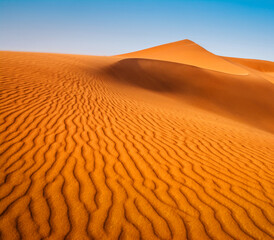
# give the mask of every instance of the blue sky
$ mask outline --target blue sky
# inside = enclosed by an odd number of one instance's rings
[[[228,56],[262,59],[274,61],[274,1],[256,0],[221,1],[209,0],[200,1],[196,0],[135,0],[30,0],[0,0],[0,50],[6,50],[69,53],[96,55],[111,55],[129,52],[184,39],[190,39],[216,54]]]

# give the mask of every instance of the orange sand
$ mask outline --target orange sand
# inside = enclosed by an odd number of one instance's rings
[[[120,56],[104,57],[33,53],[5,52],[0,53],[0,203],[0,239],[198,239],[274,239],[274,62],[229,58],[214,55],[191,41],[186,40]]]

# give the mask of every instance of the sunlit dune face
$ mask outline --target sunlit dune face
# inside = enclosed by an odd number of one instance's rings
[[[177,42],[166,44],[143,50],[126,54],[118,55],[125,58],[140,58],[153,59],[173,62],[191,65],[199,67],[210,70],[232,74],[241,75],[246,75],[249,73],[245,69],[241,68],[236,65],[232,64],[221,57],[215,55],[193,42],[189,40],[183,40]]]
[[[241,60],[220,57],[208,52],[191,41],[184,41],[165,46],[129,54],[111,57],[103,57],[33,53],[1,52],[0,57],[0,216],[0,239],[229,239],[274,239],[274,193],[273,189],[274,153],[273,149],[274,137],[274,84],[269,80],[273,75],[273,63]]]

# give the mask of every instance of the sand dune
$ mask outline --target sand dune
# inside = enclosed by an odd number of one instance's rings
[[[213,54],[190,40],[183,40],[181,41],[175,42],[162,45],[122,55],[117,55],[126,58],[140,58],[153,59],[173,62],[186,64],[196,66],[207,69],[233,74],[245,75],[249,73],[244,69],[232,64],[224,58],[218,56]]]
[[[274,153],[273,149],[274,135],[274,85],[266,78],[271,77],[273,63],[260,61],[219,57],[188,41],[172,43],[166,51],[160,46],[153,56],[147,51],[111,57],[79,56],[75,55],[7,52],[0,52],[0,145],[0,239],[274,239]]]

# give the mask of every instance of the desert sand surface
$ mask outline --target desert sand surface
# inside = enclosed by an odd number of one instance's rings
[[[274,239],[274,80],[274,62],[231,58],[214,55],[193,42],[185,40],[123,55],[107,57],[41,53],[13,52],[0,51],[0,239],[265,239]]]

